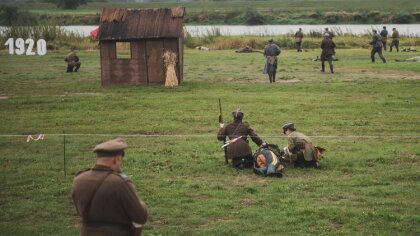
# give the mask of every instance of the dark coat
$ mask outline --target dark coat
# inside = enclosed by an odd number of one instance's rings
[[[328,55],[334,55],[335,51],[335,47],[336,47],[335,43],[329,38],[324,38],[321,43],[322,53],[323,54],[327,56]]]
[[[79,59],[79,58],[74,52],[70,52],[65,58],[65,60],[68,64],[69,65],[76,66],[74,65],[80,64]]]
[[[372,37],[372,41],[369,43],[375,48],[382,48],[383,46],[382,39],[380,35],[376,33],[374,33]]]
[[[111,235],[130,235],[130,230],[133,222],[140,224],[145,224],[148,214],[146,205],[138,198],[133,184],[126,176],[105,166],[97,165],[93,168],[80,173],[74,179],[72,189],[72,196],[74,205],[77,212],[82,218],[83,223],[80,235],[100,235],[104,236]],[[98,189],[91,201],[90,208],[88,214],[83,214],[94,191],[101,181],[107,175],[108,175]]]
[[[259,146],[263,143],[263,142],[254,131],[247,122],[232,122],[224,127],[223,129],[220,129],[217,135],[217,139],[222,141],[228,136],[230,140],[240,136],[244,137],[231,144],[227,146],[227,157],[230,159],[252,155],[252,150],[247,141],[247,137],[250,136],[253,141]]]

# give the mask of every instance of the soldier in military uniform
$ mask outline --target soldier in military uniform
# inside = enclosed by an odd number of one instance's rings
[[[304,36],[301,28],[299,28],[299,29],[295,34],[295,43],[297,51],[298,52],[302,52],[302,40]]]
[[[138,198],[134,185],[125,175],[121,173],[121,167],[125,149],[127,145],[122,139],[115,139],[100,144],[95,147],[93,151],[96,152],[96,164],[93,168],[78,173],[74,179],[72,189],[72,197],[74,205],[78,215],[82,217],[81,235],[116,236],[140,235],[141,224],[146,223],[148,212],[145,203]]]
[[[321,43],[322,52],[321,55],[321,63],[322,69],[321,67],[321,72],[325,72],[325,61],[328,61],[331,73],[334,73],[333,65],[332,60],[333,62],[333,57],[335,53],[335,49],[336,45],[335,44],[330,37],[331,36],[327,33],[325,33],[324,36],[324,38]]]
[[[317,151],[312,142],[311,139],[302,133],[296,131],[293,123],[288,123],[283,126],[283,132],[287,137],[288,145],[283,149],[285,153],[284,158],[285,161],[297,167],[311,167],[319,168],[319,165]]]
[[[384,51],[386,51],[387,38],[388,32],[385,25],[384,27],[383,25],[383,29],[380,33],[381,38],[382,40]]]
[[[393,31],[391,37],[392,37],[392,41],[390,45],[390,52],[392,52],[392,49],[394,45],[398,53],[399,51],[399,32],[395,29],[397,28],[393,28],[392,31]]]
[[[279,46],[273,43],[273,39],[271,38],[270,38],[267,45],[265,46],[264,51],[264,56],[266,59],[266,61],[264,69],[264,74],[268,74],[270,83],[276,82],[275,81],[275,79],[277,67],[277,57],[280,55],[281,51]]]
[[[65,61],[67,62],[67,72],[73,72],[73,68],[76,73],[79,69],[81,65],[79,58],[74,51],[74,49],[72,48],[70,53],[65,57]],[[75,70],[74,68],[75,66]]]
[[[254,160],[252,156],[252,151],[247,139],[249,135],[253,142],[259,146],[264,146],[265,144],[261,138],[257,135],[247,122],[242,122],[244,114],[239,108],[232,112],[233,118],[233,122],[225,126],[222,122],[220,125],[220,128],[217,135],[217,139],[221,141],[226,139],[226,137],[229,137],[230,141],[229,145],[227,147],[227,158],[231,160],[233,167],[241,169],[244,168],[252,168],[253,166]],[[233,140],[239,137],[242,137],[234,141]]]
[[[386,60],[382,53],[382,42],[381,37],[377,32],[377,30],[373,30],[372,42],[371,40],[370,44],[372,45],[371,56],[371,61],[374,62],[375,62],[375,54],[378,53],[379,57],[382,59],[383,63],[386,63]]]

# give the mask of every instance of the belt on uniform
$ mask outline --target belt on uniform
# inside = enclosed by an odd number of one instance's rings
[[[130,232],[131,230],[131,225],[121,224],[116,223],[100,222],[85,222],[82,224],[86,227],[93,228],[103,228],[114,229],[122,231]]]

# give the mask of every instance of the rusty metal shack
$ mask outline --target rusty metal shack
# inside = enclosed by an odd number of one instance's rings
[[[150,9],[103,9],[100,21],[98,37],[100,48],[101,71],[102,85],[119,84],[130,84],[134,85],[147,84],[165,84],[165,68],[163,58],[164,52],[169,50],[177,54],[177,62],[175,67],[178,83],[181,83],[183,76],[183,43],[184,39],[183,30],[183,20],[185,9],[184,7],[176,7],[174,8]],[[127,58],[117,58],[117,42],[129,43],[129,47],[131,56]]]

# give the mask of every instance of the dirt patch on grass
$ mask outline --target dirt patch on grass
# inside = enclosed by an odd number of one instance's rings
[[[253,199],[245,198],[243,199],[241,199],[240,204],[243,206],[248,207],[253,205],[255,201]]]
[[[217,82],[222,82],[241,83],[249,83],[253,84],[258,83],[269,83],[268,77],[263,79],[261,78],[249,79],[243,80],[245,79],[237,79],[230,77],[229,77],[225,79]],[[297,79],[286,79],[288,80],[280,79],[276,79],[276,81],[275,83],[283,84],[294,83],[299,83],[304,81]]]
[[[0,96],[0,100],[7,99],[10,97],[4,96]]]
[[[210,220],[206,223],[199,226],[199,228],[204,229],[209,228],[211,226],[218,225],[222,225],[233,221],[229,219],[215,218]]]
[[[249,183],[255,183],[261,186],[265,186],[269,184],[271,181],[271,179],[267,178],[263,178],[259,176],[249,174],[251,175],[239,175],[233,180],[232,185],[236,187],[241,187],[245,186]]]

